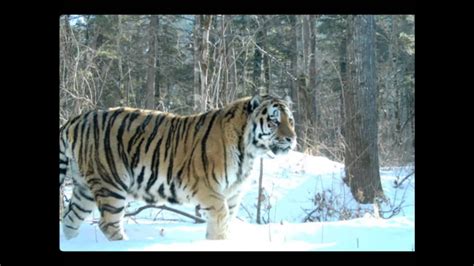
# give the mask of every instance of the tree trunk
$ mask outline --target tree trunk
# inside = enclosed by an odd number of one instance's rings
[[[310,59],[312,53],[311,48],[310,26],[309,15],[303,15],[302,18],[302,29],[303,37],[302,35],[303,49],[303,73],[308,74],[309,65]]]
[[[256,45],[254,48],[253,70],[253,87],[252,94],[255,95],[259,93],[259,87],[263,85],[262,78],[262,72],[263,54],[260,49],[265,49],[263,46],[263,29],[261,29],[256,32],[255,37],[255,41]],[[261,25],[257,25],[258,28]]]
[[[156,64],[156,29],[158,25],[158,15],[151,15],[150,17],[149,30],[148,28],[149,34],[149,41],[147,57],[147,77],[145,97],[145,109],[155,109],[155,76],[156,72],[155,68]]]
[[[219,98],[219,102],[222,102],[223,104],[227,104],[227,101],[225,95],[228,95],[229,85],[229,57],[227,49],[226,37],[226,33],[228,22],[227,16],[223,15],[222,14],[221,27],[222,54],[223,58],[223,70],[222,85],[220,91]]]
[[[304,107],[302,103],[301,95],[302,91],[306,89],[306,78],[304,65],[305,59],[304,61],[303,30],[302,16],[297,16],[291,16],[292,24],[294,27],[294,37],[292,43],[292,47],[294,52],[294,56],[292,58],[292,70],[296,78],[292,84],[292,92],[291,96],[292,100],[295,104],[294,110],[295,122],[295,130],[299,140],[298,143],[298,151],[304,151],[306,142],[306,138],[304,128],[305,121],[304,116]]]
[[[309,81],[309,73],[311,58],[313,53],[311,50],[311,37],[309,15],[302,15],[301,18],[303,54],[302,63],[302,67],[300,75],[299,73],[300,81],[300,101],[303,125],[304,138],[303,149],[306,152],[308,149],[308,145],[313,138],[313,137],[309,132],[312,127],[310,117],[315,114],[311,114],[311,109],[312,99],[308,96],[311,89]]]
[[[125,88],[123,68],[123,63],[121,49],[122,27],[122,16],[118,15],[120,16],[117,16],[117,25],[118,33],[116,36],[116,47],[118,60],[117,61],[119,72],[119,78],[118,87],[121,97],[120,102],[122,106],[124,106],[122,105],[128,106],[128,96],[127,91]]]
[[[202,38],[200,48],[200,76],[201,76],[200,80],[201,84],[200,89],[201,102],[200,104],[201,110],[199,111],[203,112],[207,110],[208,98],[209,89],[208,86],[208,81],[209,59],[209,38],[210,30],[212,22],[212,15],[201,15],[202,31]]]
[[[262,197],[263,189],[262,185],[263,175],[263,158],[260,158],[260,170],[259,177],[258,190],[257,209],[256,220],[257,224],[261,224],[261,204],[263,200],[263,195]]]
[[[232,45],[231,52],[231,61],[230,59],[231,64],[230,75],[230,79],[232,86],[229,86],[229,93],[226,94],[226,103],[229,103],[233,101],[237,92],[237,88],[239,88],[237,65],[237,60],[235,50],[235,49]]]
[[[319,104],[319,98],[320,90],[318,81],[320,80],[318,76],[320,66],[319,61],[319,54],[316,45],[316,28],[315,24],[316,20],[316,15],[310,15],[308,21],[309,25],[310,37],[309,35],[310,41],[309,68],[309,89],[311,97],[310,98],[310,106],[307,110],[311,110],[310,116],[311,126],[312,131],[311,134],[313,140],[319,143],[319,119],[320,115]]]
[[[208,80],[209,58],[209,38],[210,30],[212,22],[212,15],[195,15],[194,42],[194,83],[195,87],[194,102],[194,110],[199,112],[203,112],[207,110],[208,90]]]
[[[290,54],[290,69],[291,73],[295,76],[297,75],[297,59],[298,55],[297,48],[297,28],[298,24],[297,21],[296,16],[291,16],[290,14],[289,19],[290,25],[292,25],[294,29],[293,33],[290,39],[290,48],[289,46]],[[297,106],[298,104],[298,94],[297,90],[298,86],[298,83],[296,79],[290,78],[290,92],[289,92],[291,99],[294,104],[293,113],[295,121],[295,130],[299,140],[300,136],[301,129],[300,128],[300,123],[301,123]],[[297,149],[299,150],[300,144],[299,146],[300,141],[298,141]],[[283,77],[284,70],[282,69],[281,77]]]
[[[193,111],[196,112],[200,110],[200,99],[199,101],[200,95],[200,73],[199,64],[200,56],[201,30],[200,31],[201,26],[201,22],[200,15],[195,15],[195,21],[193,33],[193,44],[194,74],[193,78],[194,82],[193,90]]]
[[[162,97],[160,86],[160,72],[161,74],[160,65],[161,53],[159,53],[159,41],[157,40],[160,40],[159,34],[160,24],[159,17],[160,16],[156,15],[156,28],[154,29],[155,39],[155,91],[155,103],[158,103],[159,108],[163,108],[162,104],[160,104],[160,101],[164,99],[160,98]]]
[[[345,102],[344,95],[345,87],[346,89],[348,83],[347,64],[347,36],[343,34],[340,42],[339,51],[339,65],[341,76],[342,81],[341,82],[339,98],[340,100],[340,106],[341,132],[344,137],[345,134],[346,123],[345,108]],[[337,138],[337,136],[333,136],[333,140]],[[343,18],[344,21],[347,18]],[[347,24],[347,21],[345,21],[345,24]]]
[[[264,86],[266,90],[266,93],[269,93],[270,89],[272,85],[271,80],[271,68],[270,59],[268,55],[264,55],[263,58],[264,79]],[[266,47],[267,50],[269,46],[267,35],[268,32],[267,27],[264,27],[263,38],[263,46]]]
[[[64,197],[63,186],[65,185],[61,185],[60,187],[59,204],[59,216],[61,222],[64,212]]]
[[[344,136],[347,144],[345,152],[345,169],[346,177],[354,197],[358,202],[363,204],[374,203],[377,197],[383,197],[383,191],[380,180],[378,154],[376,92],[375,59],[375,43],[374,30],[375,24],[373,16],[349,16],[348,23],[348,37],[347,41],[348,69],[349,82],[347,87],[344,91],[346,127]]]

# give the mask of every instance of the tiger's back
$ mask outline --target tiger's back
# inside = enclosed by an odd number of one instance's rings
[[[234,215],[240,201],[240,185],[250,172],[256,153],[247,148],[251,137],[249,131],[254,124],[249,124],[253,106],[250,98],[245,98],[225,108],[211,111],[200,115],[182,116],[156,111],[127,108],[117,108],[89,112],[72,119],[60,129],[60,183],[68,171],[75,181],[72,199],[63,220],[63,230],[66,237],[71,238],[77,235],[79,226],[96,205],[102,215],[98,226],[111,241],[126,238],[121,222],[127,201],[131,197],[151,203],[169,203],[173,204],[190,203],[198,204],[208,213],[208,223],[207,238],[218,239],[226,238],[227,220]]]

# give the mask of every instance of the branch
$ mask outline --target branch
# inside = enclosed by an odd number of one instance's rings
[[[241,209],[243,209],[247,214],[249,218],[249,220],[252,220],[252,216],[253,217],[249,211],[242,202],[240,205]]]
[[[397,188],[401,186],[404,181],[408,179],[408,178],[414,174],[414,172],[412,172],[406,176],[399,182],[397,181],[399,180],[395,180],[394,183],[395,188]]]
[[[381,211],[379,212],[380,214],[385,213],[389,213],[391,214],[387,217],[383,217],[385,216],[381,215],[380,216],[385,219],[389,219],[399,214],[402,209],[402,205],[404,202],[405,201],[401,201],[401,203],[397,206],[390,210],[386,211]]]
[[[317,211],[319,210],[316,208],[315,209],[311,211],[311,212],[307,214],[305,218],[304,217],[303,222],[306,222],[311,219],[312,222],[313,220],[311,218],[312,215]]]
[[[298,79],[292,75],[288,70],[287,72],[285,65],[278,59],[270,54],[258,45],[255,41],[251,40],[255,46],[259,51],[263,53],[267,56],[272,60],[276,62],[282,66],[286,73],[287,74],[295,81]]]
[[[207,222],[203,219],[198,217],[184,212],[164,205],[160,206],[150,205],[146,205],[139,208],[135,211],[130,213],[125,214],[125,217],[131,216],[135,216],[136,215],[142,211],[149,208],[153,208],[166,210],[174,212],[195,220],[196,223],[203,223]]]
[[[337,68],[335,64],[332,59],[331,59],[327,57],[323,57],[323,61],[325,61],[331,64],[331,65],[336,73],[337,73],[341,88],[341,90],[344,90],[344,84],[341,73],[340,72]]]

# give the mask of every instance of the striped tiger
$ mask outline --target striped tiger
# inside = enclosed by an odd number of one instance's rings
[[[228,239],[228,222],[235,217],[242,196],[241,187],[251,171],[254,160],[267,154],[271,156],[287,153],[296,146],[296,137],[293,116],[289,108],[288,100],[268,95],[241,98],[223,108],[195,115],[183,116],[158,111],[128,108],[117,108],[90,111],[73,118],[60,128],[60,141],[59,164],[60,187],[66,175],[72,177],[74,184],[72,196],[62,219],[62,228],[65,238],[70,239],[78,235],[80,225],[97,205],[100,213],[99,227],[109,241],[127,239],[122,222],[128,199],[142,200],[149,204],[166,203],[174,204],[191,203],[199,206],[205,212],[207,219],[206,239]]]

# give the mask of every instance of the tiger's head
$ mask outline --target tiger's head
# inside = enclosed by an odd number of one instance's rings
[[[275,155],[286,154],[296,147],[296,137],[294,119],[289,107],[290,101],[289,99],[283,99],[267,95],[262,96],[258,95],[250,99],[248,106],[249,118],[249,125],[248,129],[249,135],[249,140],[258,155],[262,155],[266,154],[270,157],[274,157]]]

